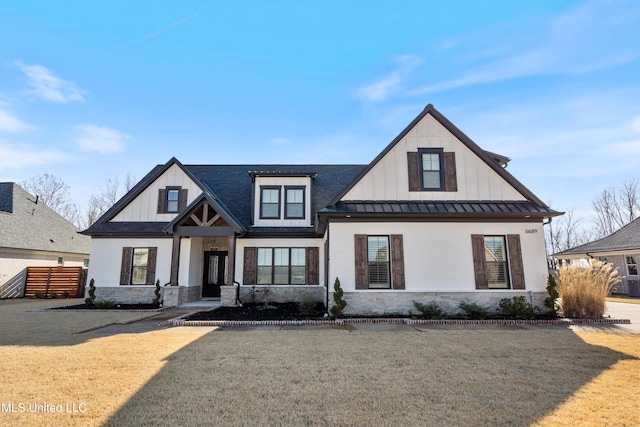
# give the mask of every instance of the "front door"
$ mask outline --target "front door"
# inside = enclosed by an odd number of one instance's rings
[[[227,283],[228,252],[224,251],[206,251],[204,254],[204,267],[203,282],[202,297],[220,297],[220,286],[228,284]]]

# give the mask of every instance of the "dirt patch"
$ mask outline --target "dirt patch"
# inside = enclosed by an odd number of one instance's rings
[[[323,319],[325,312],[323,303],[318,303],[314,306],[301,308],[299,303],[291,302],[287,303],[277,303],[261,304],[247,303],[237,307],[220,307],[213,310],[197,312],[186,317],[185,320],[253,320],[259,321],[266,320],[308,320]]]

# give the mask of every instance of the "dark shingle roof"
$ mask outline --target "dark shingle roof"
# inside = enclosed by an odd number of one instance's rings
[[[90,238],[79,234],[76,227],[42,203],[36,203],[36,197],[31,195],[14,183],[0,183],[0,247],[8,248],[83,254],[89,254]]]
[[[553,255],[560,258],[567,255],[581,255],[608,252],[631,250],[640,250],[640,218],[637,218],[617,231],[608,236],[567,250]]]

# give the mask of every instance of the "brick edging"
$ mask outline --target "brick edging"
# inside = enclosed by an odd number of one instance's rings
[[[445,319],[439,320],[417,320],[406,318],[355,318],[328,320],[272,320],[260,321],[246,320],[242,321],[226,320],[186,320],[181,316],[176,318],[167,320],[167,323],[173,326],[302,326],[325,325],[338,325],[360,323],[394,323],[412,325],[559,325],[566,326],[571,325],[594,324],[630,324],[630,319],[613,319],[609,318],[595,319],[573,319],[527,320],[500,319],[480,320]]]

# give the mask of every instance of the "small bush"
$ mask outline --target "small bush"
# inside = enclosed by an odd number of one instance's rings
[[[155,288],[154,293],[155,297],[154,297],[152,302],[155,306],[160,307],[163,301],[161,293],[160,280],[158,279],[155,284]]]
[[[92,278],[90,281],[89,289],[88,293],[89,297],[85,299],[85,304],[90,305],[94,305],[95,303],[96,295],[95,297],[96,288],[94,279]]]
[[[432,301],[431,303],[427,305],[419,302],[415,300],[413,303],[415,307],[420,313],[420,317],[424,319],[441,319],[445,317],[445,314],[441,307],[439,307],[436,303]]]
[[[557,312],[559,307],[557,303],[557,299],[559,298],[560,294],[558,291],[558,286],[554,276],[550,274],[548,277],[547,287],[546,288],[548,295],[544,300],[544,304],[547,309],[547,313],[557,317]]]
[[[116,302],[112,300],[101,300],[103,301],[99,301],[95,302],[95,307],[99,309],[110,309],[116,306]]]
[[[318,312],[318,305],[319,305],[318,301],[308,298],[304,298],[298,305],[299,312],[305,315],[309,315],[314,314]]]
[[[68,299],[70,295],[69,292],[65,291],[62,295],[64,299]]]
[[[45,295],[43,293],[39,292],[35,292],[34,294],[34,298],[40,299],[44,299],[45,297]]]
[[[490,312],[486,307],[482,306],[475,302],[472,302],[468,300],[464,300],[459,302],[459,308],[464,312],[464,316],[469,319],[485,319],[489,316]]]
[[[516,296],[511,299],[505,298],[499,302],[499,312],[505,317],[511,319],[533,319],[539,309],[528,302],[524,296]]]
[[[621,280],[615,267],[611,264],[595,260],[589,260],[589,264],[585,267],[573,264],[560,268],[560,296],[562,300],[562,309],[564,317],[580,317],[599,318],[604,315],[606,297],[610,295],[612,290]]]
[[[56,299],[58,298],[58,294],[54,292],[50,294],[50,298],[52,299]]]
[[[341,287],[340,280],[336,277],[334,284],[334,291],[333,298],[335,305],[330,308],[330,312],[334,317],[338,317],[342,316],[343,311],[347,304],[343,297],[344,293]]]

